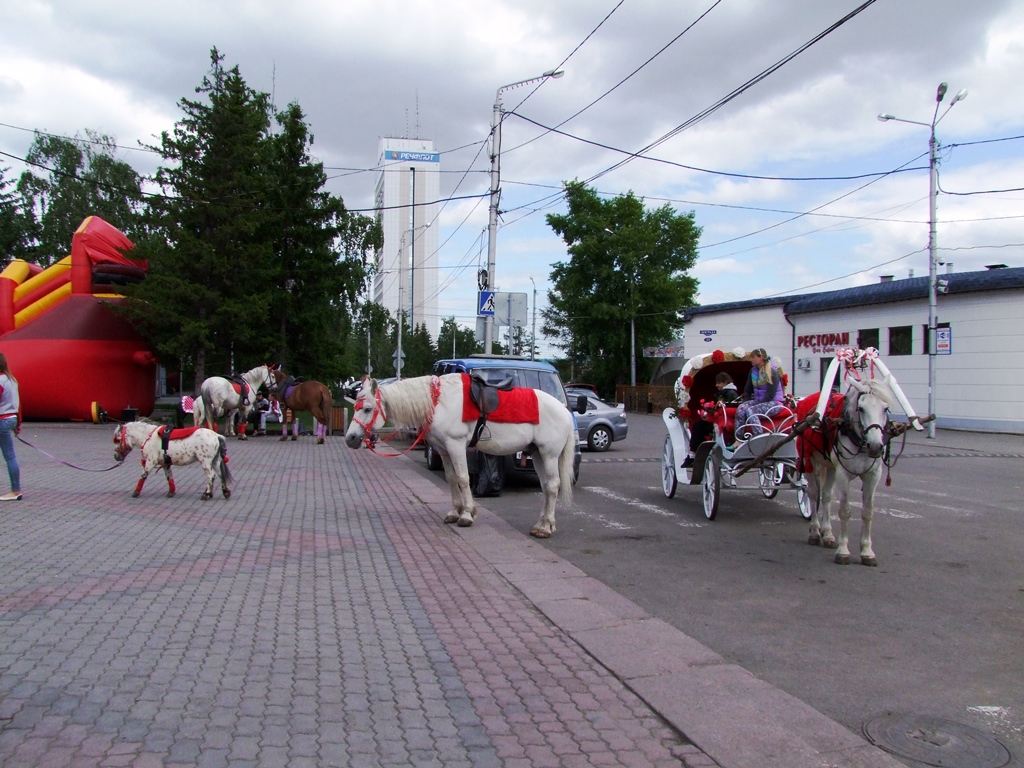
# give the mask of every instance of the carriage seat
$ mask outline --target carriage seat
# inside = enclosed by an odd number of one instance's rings
[[[757,414],[756,418],[762,430],[775,433],[788,431],[796,421],[796,413],[788,407],[780,404],[777,408],[773,408],[768,414]],[[745,433],[752,430],[740,430],[741,434],[735,436],[735,419],[736,407],[719,404],[715,411],[713,421],[719,428],[727,444],[737,438],[743,440],[754,435]],[[747,427],[754,426],[748,423]]]

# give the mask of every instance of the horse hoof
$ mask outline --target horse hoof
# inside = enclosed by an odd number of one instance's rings
[[[139,491],[135,491],[132,495],[133,498],[137,498],[140,496],[140,492]]]
[[[539,527],[535,527],[531,530],[530,535],[539,538],[551,538],[551,532],[545,529]]]
[[[291,439],[293,441],[297,441],[297,436],[292,436]]]
[[[170,491],[166,494],[166,498],[173,498],[175,494],[174,492],[170,492]]]
[[[238,434],[238,439],[243,441],[248,439],[246,435],[244,434],[240,434],[239,436]]]
[[[323,437],[319,437],[317,441],[317,444],[323,444],[325,443],[325,439]]]
[[[837,553],[835,556],[835,563],[841,565],[846,565],[850,564],[851,560],[849,555],[843,555]]]
[[[231,494],[231,490],[224,490],[223,493],[224,498],[226,499],[230,498]]]
[[[208,500],[212,498],[212,494],[207,493],[203,493],[201,497],[201,500]]]
[[[469,527],[473,525],[473,518],[469,517],[459,517],[457,524],[460,527]]]
[[[816,535],[809,535],[807,543],[811,545],[817,546],[821,544],[820,536]]]
[[[865,566],[873,567],[877,567],[878,563],[877,558],[873,557],[869,557],[861,556],[861,564]]]
[[[288,437],[289,436],[285,435],[280,438],[280,441],[287,441],[288,439]]]
[[[444,523],[449,524],[455,523],[460,520],[460,516],[453,513],[449,513],[444,519]]]
[[[837,549],[837,541],[833,539],[826,539],[822,541],[822,546],[829,549]]]

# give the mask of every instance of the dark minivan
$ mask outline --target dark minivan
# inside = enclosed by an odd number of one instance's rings
[[[483,376],[487,381],[497,383],[510,378],[514,386],[538,389],[556,398],[572,411],[586,408],[586,398],[574,398],[571,404],[556,368],[549,363],[514,356],[494,355],[472,355],[468,357],[438,360],[433,366],[431,373],[438,376],[450,373],[476,373]],[[490,456],[470,448],[467,453],[467,463],[470,476],[470,486],[474,496],[496,496],[501,494],[507,477],[519,474],[535,475],[532,459],[522,453],[505,456]],[[443,469],[441,458],[429,443],[424,450],[428,466],[432,470]],[[574,482],[578,478],[581,456],[577,429],[574,453]]]

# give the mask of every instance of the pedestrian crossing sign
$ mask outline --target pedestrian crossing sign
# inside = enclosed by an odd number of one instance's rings
[[[489,316],[493,317],[495,313],[495,291],[478,291],[478,316]]]

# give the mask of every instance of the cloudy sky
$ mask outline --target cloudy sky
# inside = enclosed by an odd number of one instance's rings
[[[587,180],[604,195],[634,192],[653,207],[669,203],[679,211],[693,211],[703,231],[696,274],[703,304],[849,286],[928,272],[928,127],[875,119],[880,112],[930,124],[939,82],[950,85],[940,116],[961,88],[970,91],[938,124],[940,183],[937,214],[939,258],[961,272],[994,263],[1024,266],[1024,109],[1019,82],[1024,68],[1024,3],[1007,0],[876,0],[858,13],[863,0],[509,0],[428,2],[412,0],[295,0],[286,4],[266,0],[160,3],[114,0],[22,0],[5,8],[0,38],[0,165],[20,174],[33,129],[72,137],[91,129],[117,138],[123,159],[144,174],[153,170],[157,157],[135,149],[180,120],[179,99],[194,97],[215,45],[252,87],[272,94],[277,105],[299,102],[315,135],[314,152],[328,169],[329,187],[352,209],[371,209],[381,136],[429,138],[443,154],[442,197],[462,197],[444,205],[440,217],[441,315],[473,323],[477,267],[486,264],[488,157],[485,145],[497,88],[561,66],[566,74],[539,87],[504,90],[502,148],[502,199],[496,275],[499,290],[532,292],[531,276],[544,297],[552,264],[567,258],[564,246],[545,224],[544,214],[563,210],[557,189],[565,179]]]

